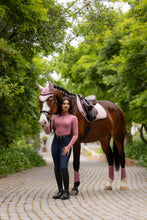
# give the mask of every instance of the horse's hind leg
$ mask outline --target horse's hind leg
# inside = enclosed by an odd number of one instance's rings
[[[103,139],[100,140],[101,146],[106,156],[108,163],[108,179],[104,189],[107,190],[112,190],[112,183],[114,179],[114,169],[113,164],[114,160],[113,153],[110,147],[110,141],[111,137],[110,136]]]
[[[77,195],[79,191],[78,192],[78,187],[80,184],[79,167],[80,169],[80,157],[81,145],[80,143],[76,143],[73,148],[73,160],[74,176],[74,185],[71,191],[71,195]]]
[[[119,159],[121,167],[121,179],[120,190],[127,190],[127,179],[125,165],[125,159],[124,146],[123,142],[124,142],[123,140],[121,141],[117,139],[115,139],[115,143],[119,154]]]

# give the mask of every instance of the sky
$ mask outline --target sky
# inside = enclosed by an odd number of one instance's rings
[[[119,2],[118,5],[116,2],[116,6],[117,4],[119,8],[120,4],[122,4],[122,10],[123,12],[127,12],[129,9],[129,5],[127,3],[123,2],[124,3]],[[71,2],[73,0],[55,0],[59,3],[63,3],[65,6],[67,2]],[[88,0],[87,1],[88,3]],[[91,1],[92,1],[93,0],[91,0]],[[107,2],[107,1],[106,0],[106,2]],[[109,4],[110,4],[110,3],[109,2]]]

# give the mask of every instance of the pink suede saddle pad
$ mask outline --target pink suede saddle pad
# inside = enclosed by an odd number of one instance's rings
[[[97,112],[96,119],[94,121],[98,120],[99,119],[105,119],[107,116],[107,114],[104,108],[98,103],[97,102],[94,106],[94,108],[95,108]],[[79,97],[77,95],[77,105],[78,109],[87,121],[88,121],[87,117],[85,116],[87,115],[82,105]]]

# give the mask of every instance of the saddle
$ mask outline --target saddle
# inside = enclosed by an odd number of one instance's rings
[[[86,119],[87,121],[91,123],[98,119],[103,119],[107,117],[107,114],[105,110],[96,100],[96,96],[94,95],[90,95],[84,98],[82,95],[78,95],[77,98],[77,105],[79,110]]]

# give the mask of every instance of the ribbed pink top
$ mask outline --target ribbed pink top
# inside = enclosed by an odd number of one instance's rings
[[[68,135],[72,134],[72,137],[70,143],[67,145],[70,149],[72,146],[76,141],[78,137],[78,122],[77,117],[73,115],[68,112],[65,113],[61,113],[63,114],[61,115],[58,114],[53,116],[51,122],[51,130],[50,129],[50,122],[49,125],[44,130],[46,134],[49,134],[51,131],[52,130],[54,130],[56,135],[61,136]]]

